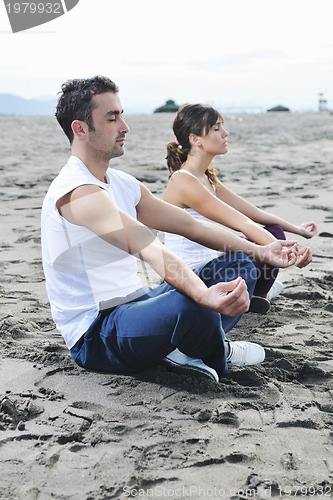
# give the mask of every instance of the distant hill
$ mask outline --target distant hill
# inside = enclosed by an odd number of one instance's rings
[[[53,99],[27,99],[11,94],[0,94],[0,115],[15,115],[19,116],[36,115],[49,115],[54,116],[57,101],[57,97]],[[144,106],[138,107],[126,108],[126,115],[133,114],[150,114],[152,110]]]
[[[0,94],[0,115],[54,115],[56,103],[56,99],[45,100],[33,99],[25,99],[21,97],[15,95],[9,94]]]

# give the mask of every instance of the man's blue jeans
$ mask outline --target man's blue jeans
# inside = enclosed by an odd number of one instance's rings
[[[71,350],[71,355],[77,364],[89,370],[123,374],[136,372],[156,365],[167,355],[176,348],[191,357],[201,359],[220,374],[224,373],[227,369],[225,349],[225,335],[239,320],[241,315],[234,317],[225,316],[201,306],[166,283],[163,283],[134,301],[101,312],[86,332]],[[195,271],[208,287],[222,281],[231,281],[241,275],[245,280],[251,298],[256,281],[256,269],[250,258],[240,252],[223,254]]]

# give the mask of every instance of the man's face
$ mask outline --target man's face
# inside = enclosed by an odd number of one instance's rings
[[[125,137],[129,129],[122,116],[123,111],[120,101],[119,95],[111,92],[95,95],[92,99],[94,107],[92,115],[94,130],[88,132],[87,146],[95,157],[108,161],[112,158],[121,156],[124,152]]]

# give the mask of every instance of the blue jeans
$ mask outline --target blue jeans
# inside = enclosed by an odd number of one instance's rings
[[[219,374],[223,374],[227,369],[226,357],[224,341],[225,335],[239,320],[241,316],[229,317],[210,310],[201,306],[166,283],[163,283],[134,301],[101,312],[87,331],[73,347],[70,351],[74,360],[78,365],[87,369],[102,372],[127,374],[155,366],[167,355],[176,348],[189,356],[202,359],[205,363],[215,369]],[[241,276],[246,280],[250,296],[252,296],[256,280],[256,272],[254,264],[246,255],[240,252],[234,252],[214,259],[196,271],[208,287],[218,282],[231,280]]]

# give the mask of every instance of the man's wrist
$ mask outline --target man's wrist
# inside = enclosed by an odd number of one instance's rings
[[[189,295],[194,301],[200,305],[204,306],[206,305],[205,300],[205,295],[208,289],[206,285],[200,279],[201,283],[197,286],[194,286],[190,287],[190,291]]]

